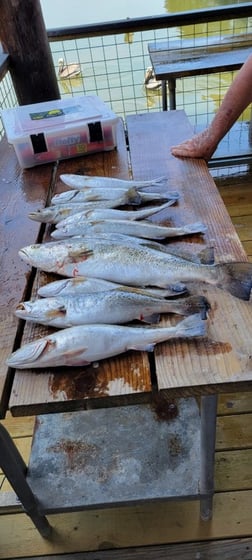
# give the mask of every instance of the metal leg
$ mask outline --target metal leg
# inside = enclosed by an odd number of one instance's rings
[[[204,496],[200,500],[200,512],[202,520],[210,520],[212,516],[214,487],[214,471],[215,451],[216,429],[217,399],[217,395],[201,396],[201,458],[200,493]]]
[[[51,532],[51,528],[45,516],[40,514],[38,505],[35,497],[26,480],[26,474],[27,468],[12,439],[2,424],[0,424],[0,465],[4,473],[8,479],[23,507],[28,516],[29,516],[40,533],[42,537],[49,538]]]
[[[169,78],[168,81],[169,99],[169,109],[172,110],[176,110],[176,80],[173,78]]]
[[[166,80],[162,80],[162,107],[163,111],[167,111],[167,89]]]

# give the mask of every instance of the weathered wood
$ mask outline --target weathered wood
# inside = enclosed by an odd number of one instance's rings
[[[232,219],[238,217],[247,216],[249,222],[251,222],[252,208],[252,196],[251,181],[240,184],[238,179],[237,183],[229,185],[218,185],[218,189]],[[239,230],[238,233],[239,236]]]
[[[22,247],[37,239],[41,225],[28,218],[28,213],[44,206],[53,170],[53,165],[38,168],[34,170],[24,171],[20,169],[13,147],[8,145],[4,137],[0,144],[1,176],[0,182],[1,194],[1,203],[0,224],[1,234],[0,238],[1,252],[0,283],[1,287],[0,296],[0,312],[1,316],[0,331],[1,340],[0,355],[0,417],[5,415],[10,386],[11,376],[5,364],[6,359],[12,350],[15,340],[18,322],[14,314],[14,310],[18,302],[22,299],[30,274],[30,268],[18,257],[18,250]]]
[[[182,544],[159,545],[155,546],[126,548],[118,550],[101,550],[98,552],[87,552],[68,554],[64,554],[49,556],[36,556],[23,558],[23,560],[117,560],[190,560],[194,559],[205,560],[235,560],[251,560],[252,538],[242,539],[233,539],[222,541],[217,541],[201,543],[201,542]]]
[[[181,202],[167,213],[157,214],[155,220],[168,220],[174,225],[201,220],[209,227],[204,237],[195,235],[190,240],[190,249],[199,251],[207,244],[214,244],[216,260],[246,260],[246,256],[216,187],[204,161],[182,160],[169,155],[169,144],[178,142],[191,134],[191,127],[183,112],[155,113],[128,118],[132,168],[135,178],[147,179],[160,175],[167,176],[169,189],[180,191]],[[155,353],[159,388],[172,390],[176,395],[185,396],[195,393],[236,390],[236,380],[240,390],[249,388],[250,378],[249,358],[252,333],[251,316],[248,303],[237,299],[222,290],[204,286],[203,293],[208,296],[213,307],[210,316],[208,338],[204,341],[179,342],[159,345]],[[72,369],[70,378],[68,372],[47,372],[16,371],[10,403],[12,415],[37,414],[52,411],[59,412],[65,410],[140,401],[149,397],[151,388],[149,380],[149,360],[145,353],[130,353],[124,356],[101,362],[98,368],[93,367]],[[120,144],[118,151],[64,162],[59,165],[59,173],[69,172],[107,175],[112,168],[114,175],[128,173],[125,153]],[[26,327],[22,344],[48,331],[36,325]],[[188,242],[179,241],[179,245],[188,247]],[[145,373],[136,376],[136,370]],[[56,189],[62,188],[58,180]],[[199,287],[189,286],[192,291]],[[236,328],[237,320],[241,328]],[[223,313],[223,309],[228,310],[227,314]]]
[[[102,362],[96,367],[71,368],[71,375],[69,375],[69,369],[39,373],[30,371],[25,372],[20,370],[14,378],[13,401],[11,407],[13,415],[18,414],[35,414],[53,411],[57,412],[95,406],[106,406],[111,403],[112,398],[114,404],[122,404],[133,401],[137,393],[142,403],[146,400],[151,390],[149,359],[147,353],[131,353],[126,354],[122,359],[117,357]],[[66,189],[59,177],[61,173],[74,173],[107,176],[117,176],[125,179],[129,177],[128,158],[122,121],[118,126],[117,138],[118,148],[110,152],[94,154],[90,156],[60,162],[57,174],[55,191],[59,192]],[[48,328],[27,323],[22,341],[23,343],[48,332]],[[43,276],[38,274],[34,284],[35,293]],[[34,168],[35,177],[39,168]]]
[[[240,413],[252,412],[252,392],[247,392],[245,393],[228,393],[221,395],[219,395],[218,400],[218,415],[230,415]]]
[[[28,0],[24,2],[21,0],[1,0],[0,5],[1,16],[0,21],[0,37],[4,51],[10,55],[10,71],[19,104],[27,104],[34,103],[56,99],[60,97],[58,85],[42,13],[41,6],[39,0]]]
[[[0,558],[6,559],[26,556],[62,554],[85,551],[97,551],[98,560],[103,550],[128,547],[147,546],[182,543],[190,543],[200,540],[201,542],[220,539],[239,539],[251,534],[251,507],[252,491],[242,491],[218,493],[215,497],[215,515],[210,524],[199,522],[197,501],[183,502],[169,502],[126,508],[115,508],[101,511],[97,510],[53,515],[48,517],[54,528],[53,537],[50,542],[44,540],[32,526],[25,514],[1,516],[0,532],[1,540]]]
[[[127,121],[133,174],[136,179],[153,176],[155,168],[162,175],[166,176],[169,187],[178,190],[181,196],[181,202],[169,212],[168,218],[173,225],[196,220],[204,221],[208,228],[204,238],[198,239],[198,250],[207,244],[214,246],[216,262],[235,261],[246,261],[247,257],[218,191],[212,178],[206,170],[205,161],[174,158],[170,153],[170,146],[178,142],[181,135],[185,138],[191,135],[190,126],[178,118],[179,112],[172,111],[142,116],[130,116]],[[232,296],[226,291],[205,284],[189,283],[191,292],[203,293],[209,299],[212,309],[209,314],[208,337],[201,341],[175,341],[158,345],[155,351],[156,371],[159,389],[165,389],[184,396],[193,392],[211,392],[236,389],[236,381],[243,382],[247,390],[251,384],[250,350],[252,331],[250,304]],[[191,239],[189,248],[197,251],[197,245],[193,246]],[[162,325],[170,324],[167,319],[163,319]]]
[[[219,416],[217,419],[217,430],[216,447],[218,450],[225,449],[246,449],[252,446],[252,414],[242,414],[240,415],[234,414],[231,416]]]

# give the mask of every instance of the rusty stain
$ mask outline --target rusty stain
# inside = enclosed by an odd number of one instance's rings
[[[178,413],[178,408],[176,400],[170,398],[164,394],[158,393],[153,396],[152,406],[155,413],[158,421],[166,421],[171,420],[177,417]]]
[[[64,453],[67,461],[67,469],[78,471],[82,470],[85,465],[86,461],[90,458],[90,455],[96,456],[97,450],[95,445],[90,444],[79,441],[65,440],[63,439],[55,445],[48,448],[49,451],[57,453]]]
[[[83,398],[93,396],[97,385],[97,377],[96,373],[92,367],[88,367],[84,370],[76,370],[72,369],[70,375],[68,370],[66,373],[61,374],[54,373],[49,379],[49,390],[56,399],[59,393],[64,393],[69,401],[76,398]]]
[[[175,436],[172,436],[169,442],[169,448],[171,456],[177,456],[181,453],[182,449],[181,441],[178,435],[173,435]]]

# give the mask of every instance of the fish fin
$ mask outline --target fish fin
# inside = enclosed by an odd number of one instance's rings
[[[201,313],[196,313],[198,314],[194,314],[179,322],[176,327],[177,333],[178,336],[187,338],[205,336],[206,334],[206,322],[201,319]]]
[[[71,260],[71,262],[85,261],[86,260],[93,255],[93,250],[85,249],[77,249],[75,250],[73,249],[69,251],[69,260]]]
[[[141,344],[136,346],[133,344],[128,347],[128,350],[133,350],[142,351],[153,352],[153,351],[155,347],[155,343],[151,343],[145,344],[143,342],[142,346]]]
[[[188,291],[187,287],[183,284],[179,282],[178,283],[170,285],[169,285],[165,288],[171,292],[169,295],[170,297],[173,295],[175,296],[179,294],[184,294],[188,293]]]
[[[249,300],[251,292],[252,286],[252,263],[248,262],[232,262],[228,263],[223,263],[216,265],[216,270],[218,271],[219,279],[217,283],[217,286],[229,292],[234,296],[243,300]]]
[[[76,350],[74,351],[70,349],[66,352],[64,352],[64,357],[65,365],[68,366],[84,366],[90,364],[90,361],[87,361],[83,359],[83,352],[89,348],[81,348],[81,350]]]
[[[140,315],[137,319],[143,322],[151,324],[155,324],[159,323],[160,319],[160,314],[157,313],[153,313],[153,314],[146,316]]]
[[[215,260],[214,251],[214,247],[212,246],[205,248],[197,254],[200,263],[203,264],[207,264],[209,265],[214,264]]]
[[[212,308],[209,302],[205,296],[198,295],[194,295],[183,299],[182,301],[183,303],[183,314],[186,315],[192,315],[198,313],[200,314],[202,320],[206,320],[208,315],[208,311]]]
[[[65,305],[61,305],[56,309],[52,310],[47,313],[46,316],[51,319],[55,317],[62,316],[60,315],[65,316],[67,312],[66,306]]]
[[[214,247],[206,247],[196,254],[193,254],[192,252],[185,249],[179,248],[178,247],[172,248],[168,247],[168,252],[173,255],[188,261],[191,262],[199,264],[214,264],[215,260],[214,255]]]
[[[200,222],[194,222],[196,223],[189,224],[185,226],[183,226],[183,229],[185,233],[205,233],[207,230],[207,226],[204,224]]]

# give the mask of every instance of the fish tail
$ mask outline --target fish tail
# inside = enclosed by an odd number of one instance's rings
[[[205,233],[207,230],[207,226],[204,224],[200,222],[194,222],[196,223],[189,224],[185,226],[184,226],[183,230],[184,228],[185,233]]]
[[[231,262],[229,263],[224,263],[216,265],[216,269],[218,274],[217,286],[229,292],[234,296],[239,298],[243,300],[249,300],[251,292],[252,286],[252,263],[246,262]]]
[[[200,313],[196,313],[179,322],[176,327],[176,333],[178,337],[183,337],[188,338],[206,336],[206,321],[202,320]]]

